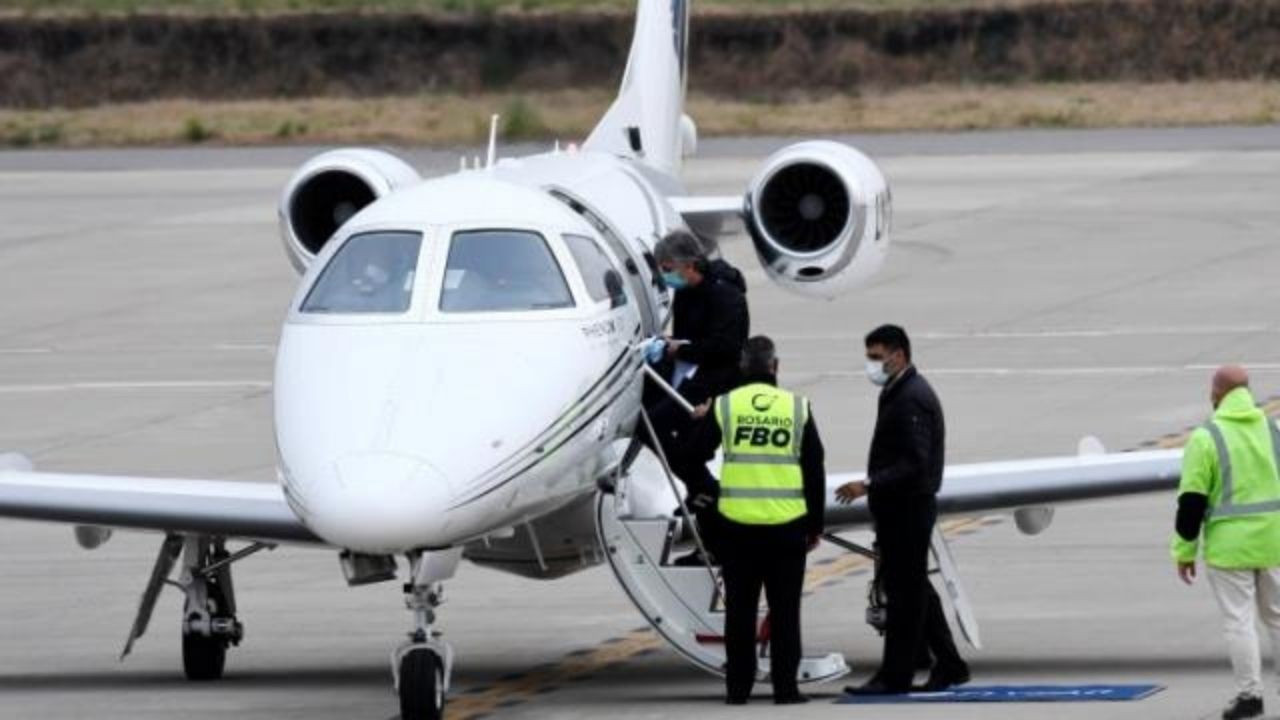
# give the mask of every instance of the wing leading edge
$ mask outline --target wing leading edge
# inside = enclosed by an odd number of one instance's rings
[[[945,472],[942,490],[938,495],[939,515],[953,515],[1008,510],[1171,490],[1177,487],[1180,474],[1182,451],[1176,449],[971,464],[949,466]],[[835,502],[834,489],[845,483],[866,478],[864,473],[829,474],[826,510],[827,526],[833,530],[871,522],[866,503],[862,499],[848,506]]]
[[[0,464],[0,517],[6,517],[125,529],[225,536],[267,541],[314,543],[321,542],[294,514],[276,484],[31,472],[18,463]],[[1181,450],[1152,451],[956,465],[948,467],[938,501],[940,515],[1001,511],[1171,490],[1177,487],[1181,462]],[[846,506],[835,502],[834,491],[839,485],[866,477],[861,472],[828,475],[827,524],[831,530],[870,523],[865,500]]]
[[[0,517],[47,521],[114,528],[229,537],[267,541],[314,543],[322,542],[294,514],[284,498],[282,489],[275,484],[223,481],[168,479],[31,472],[28,464],[6,457],[11,461],[0,464]]]

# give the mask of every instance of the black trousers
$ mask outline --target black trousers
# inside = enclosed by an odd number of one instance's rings
[[[729,698],[745,698],[751,694],[757,669],[757,630],[759,599],[763,589],[770,610],[771,628],[770,641],[771,679],[775,698],[798,695],[797,677],[801,654],[800,610],[807,551],[806,534],[803,520],[776,526],[745,525],[721,518],[722,555],[726,610],[725,631],[727,665],[726,690]]]
[[[672,399],[646,379],[645,406],[658,437],[642,431],[638,437],[651,449],[657,452],[660,445],[674,475],[685,485],[687,496],[691,498],[699,493],[715,497],[718,492],[718,486],[708,471],[704,459],[688,457],[684,444],[694,424],[688,413]],[[719,525],[720,515],[713,504],[700,510],[693,509],[698,525],[699,534],[707,550],[714,558],[718,559],[720,546]],[[648,430],[642,423],[642,430]]]
[[[935,668],[948,669],[964,666],[947,623],[940,599],[927,577],[930,541],[937,516],[936,502],[933,496],[902,498],[872,498],[872,510],[880,559],[880,578],[887,602],[887,622],[881,666],[877,674],[880,681],[892,689],[906,689],[911,685],[918,660],[925,650],[934,658]]]

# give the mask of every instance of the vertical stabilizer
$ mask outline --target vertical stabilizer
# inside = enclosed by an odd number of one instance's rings
[[[674,174],[680,170],[682,154],[681,122],[685,94],[689,12],[687,0],[639,0],[633,39],[619,94],[605,115],[583,144],[586,149],[633,157],[663,171]]]

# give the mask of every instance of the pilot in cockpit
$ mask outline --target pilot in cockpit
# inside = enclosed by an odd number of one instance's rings
[[[354,310],[376,311],[394,303],[403,291],[392,279],[412,277],[407,268],[403,268],[404,258],[391,253],[381,252],[381,248],[370,245],[366,247],[356,249],[346,269],[348,273],[350,306]]]
[[[354,236],[343,245],[317,280],[302,307],[304,312],[373,313],[403,312],[408,309],[413,285],[418,254],[419,235],[403,232],[376,232]]]
[[[390,273],[378,263],[371,261],[365,264],[364,270],[352,278],[352,284],[359,294],[367,296],[372,295],[386,288],[390,279]]]

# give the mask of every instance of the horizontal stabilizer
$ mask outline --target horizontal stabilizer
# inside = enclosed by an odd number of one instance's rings
[[[667,198],[671,205],[682,217],[687,225],[698,235],[711,238],[739,234],[744,232],[745,204],[744,198],[739,196],[674,196]]]

